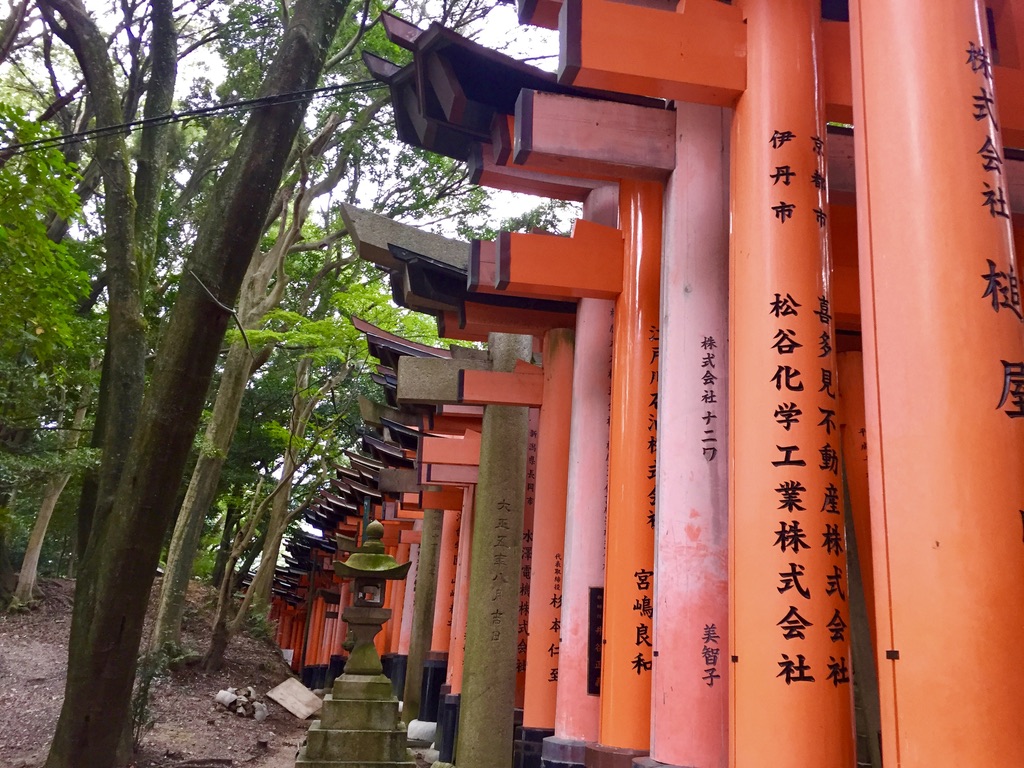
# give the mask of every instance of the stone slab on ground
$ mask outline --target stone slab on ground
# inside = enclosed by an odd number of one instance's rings
[[[278,703],[299,719],[304,720],[320,710],[323,703],[321,699],[310,691],[300,682],[294,678],[289,678],[266,693],[267,697]]]

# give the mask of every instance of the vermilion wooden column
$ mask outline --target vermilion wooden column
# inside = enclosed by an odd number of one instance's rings
[[[406,619],[405,614],[405,594],[407,589],[412,590],[408,579],[395,582],[391,599],[391,603],[393,607],[393,615],[389,621],[392,625],[392,630],[390,635],[389,652],[395,654],[401,653],[400,649],[402,629]],[[406,543],[398,543],[395,558],[401,563],[410,562],[410,545]]]
[[[651,671],[653,663],[653,630],[651,618],[634,609],[645,598],[653,598],[653,556],[656,452],[651,449],[657,438],[657,395],[659,298],[662,222],[662,187],[660,183],[625,181],[620,182],[620,224],[625,240],[623,292],[615,303],[610,430],[609,485],[604,604],[604,651],[601,663],[601,711],[599,741],[601,746],[646,753],[649,747]]]
[[[430,651],[447,653],[450,647],[453,606],[453,593],[459,538],[459,512],[446,509],[443,516],[441,546],[438,566],[437,589],[435,603],[433,636]]]
[[[1020,661],[1020,632],[1024,622],[1024,471],[1024,336],[1018,267],[1013,246],[998,103],[1021,94],[996,92],[992,46],[986,27],[986,4],[978,0],[863,0],[851,3],[855,139],[868,448],[884,760],[906,768],[940,765],[1024,765],[1020,712],[1024,711],[1024,666]]]
[[[831,274],[820,61],[821,7],[817,0],[744,0],[748,46],[747,89],[737,102],[731,146],[732,174],[730,447],[731,577],[730,649],[731,765],[764,767],[853,766],[854,739],[844,525],[829,280]]]
[[[416,578],[418,570],[420,545],[412,542],[409,546],[409,559],[412,564],[407,579],[407,584],[404,597],[403,618],[397,653],[408,656],[409,651],[414,611],[414,604],[416,593]],[[421,531],[422,521],[417,521],[416,531]]]
[[[728,487],[728,146],[731,112],[720,108],[677,103],[676,166],[666,189],[665,252],[662,265],[661,337],[659,365],[659,408],[663,426],[659,433],[654,603],[655,658],[653,672],[651,759],[670,765],[724,768],[728,755],[728,652],[726,646],[728,610]]]
[[[611,350],[613,334],[614,303],[609,300],[583,299],[578,303],[573,376],[573,409],[571,418],[565,539],[565,570],[563,582],[558,688],[556,706],[555,736],[544,741],[544,757],[555,762],[582,765],[586,743],[595,743],[599,737],[601,636],[602,624],[600,611],[604,580],[604,549],[608,490],[609,419],[611,391]],[[588,220],[609,226],[618,226],[618,189],[614,184],[591,192],[583,209]]]
[[[466,542],[465,546],[459,546],[456,576],[456,590],[452,624],[452,639],[447,677],[446,681],[451,694],[460,694],[462,689],[463,665],[465,646],[466,620],[469,596],[469,580],[473,517],[474,486],[468,486],[464,495],[464,504],[460,516],[460,542]]]
[[[553,329],[545,334],[543,345],[544,394],[539,416],[532,551],[532,576],[529,587],[530,602],[523,727],[554,732],[557,686],[564,569],[564,545],[569,449],[569,431],[572,406],[573,352],[573,332],[565,329]]]

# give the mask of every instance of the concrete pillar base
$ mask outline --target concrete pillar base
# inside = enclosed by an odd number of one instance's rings
[[[585,768],[585,748],[589,745],[586,741],[572,740],[551,736],[544,739],[542,747],[542,757],[541,764],[542,768]]]
[[[513,768],[542,768],[542,747],[544,740],[554,735],[554,729],[549,729],[520,727],[515,730],[515,736],[513,756]]]
[[[645,751],[610,747],[598,744],[588,744],[585,749],[585,768],[633,768],[634,759],[646,757],[649,753]]]

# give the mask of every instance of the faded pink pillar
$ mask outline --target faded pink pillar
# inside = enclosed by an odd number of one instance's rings
[[[390,637],[389,650],[392,654],[402,654],[400,649],[402,630],[409,620],[405,613],[405,609],[408,602],[406,598],[413,590],[412,584],[406,579],[393,582],[391,601],[393,605],[402,604],[399,626],[393,627]],[[399,563],[411,562],[411,547],[409,543],[399,542],[396,548],[395,558]]]
[[[544,739],[543,759],[562,764],[583,765],[585,743],[597,743],[600,711],[601,606],[604,580],[605,539],[608,489],[607,482],[611,388],[611,356],[614,301],[584,298],[578,302],[575,342],[569,457],[560,645],[554,737]],[[612,185],[593,191],[584,207],[584,218],[602,224],[617,227],[618,207],[617,186]]]
[[[710,106],[681,103],[677,104],[676,167],[666,187],[665,245],[662,264],[659,411],[665,429],[659,430],[654,593],[654,650],[650,758],[637,764],[722,768],[728,763],[728,664],[726,641],[728,610],[728,444],[728,141],[732,111]]]
[[[419,545],[414,543],[410,545],[409,559],[412,564],[407,579],[407,586],[405,590],[402,617],[402,624],[399,636],[398,653],[408,657],[411,638],[411,631],[414,606],[416,578],[418,569],[419,551]],[[415,521],[414,530],[422,531],[422,521]]]
[[[451,645],[453,652],[449,657],[446,683],[449,694],[460,694],[462,689],[463,665],[465,647],[466,621],[469,595],[470,543],[472,539],[473,508],[475,486],[466,486],[463,497],[463,506],[459,520],[459,541],[467,544],[459,548],[456,567],[455,586],[452,620],[452,640]]]
[[[456,562],[459,548],[459,513],[455,511],[445,510],[443,516],[441,542],[438,567],[438,578],[435,602],[434,625],[431,646],[431,653],[447,653],[450,647]]]

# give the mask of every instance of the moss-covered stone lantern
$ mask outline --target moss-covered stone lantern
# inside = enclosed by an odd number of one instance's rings
[[[398,703],[389,680],[385,675],[373,641],[393,612],[383,607],[387,581],[405,579],[411,563],[400,564],[386,553],[382,540],[384,528],[380,522],[372,521],[365,527],[362,546],[355,549],[353,540],[338,536],[338,550],[352,552],[346,561],[333,563],[338,576],[353,579],[354,604],[343,609],[342,617],[349,626],[349,638],[353,644],[343,674],[336,679],[331,693],[325,697],[320,720],[313,722],[295,764],[304,768],[365,768],[370,765],[385,768],[414,768],[415,764],[407,747],[405,727],[398,718]]]
[[[338,576],[353,579],[354,605],[345,608],[341,617],[348,623],[355,643],[344,670],[345,674],[383,674],[383,668],[373,640],[392,613],[390,609],[383,608],[387,580],[405,580],[412,563],[400,564],[391,556],[386,553],[382,540],[384,528],[380,522],[372,521],[366,526],[363,536],[363,544],[351,554],[345,562],[335,562],[333,566]]]

